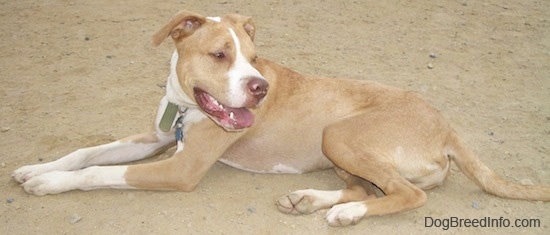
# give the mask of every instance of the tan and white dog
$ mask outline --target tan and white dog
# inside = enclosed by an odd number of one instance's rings
[[[159,105],[154,130],[95,147],[80,149],[50,163],[25,166],[14,171],[13,177],[28,193],[37,195],[54,194],[76,189],[87,190],[103,188],[192,191],[217,160],[237,168],[258,173],[300,173],[334,167],[338,176],[346,182],[347,189],[333,191],[307,190],[295,191],[277,200],[278,209],[284,213],[297,214],[309,213],[324,208],[331,208],[325,217],[329,224],[335,226],[354,224],[365,216],[388,214],[409,210],[424,205],[427,197],[424,191],[442,184],[449,172],[451,160],[472,180],[485,191],[501,197],[520,199],[550,201],[550,187],[520,185],[504,180],[496,175],[467,148],[440,114],[426,102],[413,93],[369,81],[318,78],[302,75],[269,61],[257,57],[253,43],[256,27],[252,18],[236,15],[229,15],[221,17],[206,17],[187,11],[180,11],[153,37],[153,44],[158,46],[167,36],[172,38],[177,48],[171,59],[171,71],[167,80],[166,93]],[[174,157],[157,162],[125,166],[103,166],[144,159],[178,144]],[[372,184],[381,189],[385,195],[378,197],[373,194]]]

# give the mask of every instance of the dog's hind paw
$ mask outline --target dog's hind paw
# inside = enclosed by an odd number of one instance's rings
[[[308,214],[316,210],[312,206],[312,198],[307,195],[302,195],[295,193],[290,194],[282,197],[277,200],[276,204],[279,210],[280,211],[287,214],[296,214],[294,215],[303,214]]]
[[[330,226],[343,226],[354,225],[358,223],[365,215],[367,211],[367,208],[364,202],[349,202],[333,206],[327,213],[325,217],[326,221],[328,222]]]
[[[311,189],[305,190],[299,190],[291,193],[278,199],[276,203],[279,210],[280,211],[287,214],[308,214],[324,208],[328,208],[332,206],[337,203],[340,199],[342,194],[340,190],[334,191],[323,191]]]

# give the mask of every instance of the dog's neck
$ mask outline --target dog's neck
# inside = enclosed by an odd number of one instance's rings
[[[178,77],[176,71],[176,66],[178,59],[178,54],[175,50],[171,59],[170,74],[167,79],[166,88],[166,96],[169,102],[177,105],[181,108],[185,107],[188,108],[196,108],[197,106],[193,100],[185,94],[181,88]]]
[[[178,77],[176,71],[176,66],[178,59],[178,55],[176,50],[173,54],[171,61],[171,67],[170,74],[167,79],[166,88],[166,98],[168,103],[165,109],[161,120],[159,123],[159,127],[162,131],[167,132],[174,128],[175,128],[176,132],[176,140],[178,140],[178,146],[183,138],[183,119],[185,118],[187,111],[189,111],[197,108],[197,105],[193,101],[193,100],[186,95],[181,88]]]

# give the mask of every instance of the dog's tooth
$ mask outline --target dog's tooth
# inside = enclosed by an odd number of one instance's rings
[[[211,103],[218,107],[220,109],[224,109],[224,106],[217,101],[217,100],[210,96],[208,96],[209,99]]]
[[[231,120],[235,120],[235,117],[233,116],[235,116],[234,113],[235,112],[230,112],[229,116]]]

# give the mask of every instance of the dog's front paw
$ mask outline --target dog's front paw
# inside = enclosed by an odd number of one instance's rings
[[[330,226],[345,226],[357,224],[365,215],[367,211],[367,208],[364,202],[350,202],[346,203],[333,206],[327,213],[325,217]]]
[[[22,184],[23,189],[28,193],[39,196],[50,194],[56,194],[64,192],[75,189],[75,185],[73,181],[74,177],[70,175],[73,172],[57,171],[52,171],[32,177]]]
[[[28,181],[30,179],[36,176],[47,172],[50,171],[49,167],[45,164],[37,164],[35,165],[29,165],[21,167],[13,172],[11,176],[15,179],[14,180],[20,183],[24,183]]]

